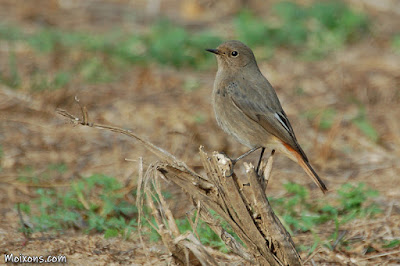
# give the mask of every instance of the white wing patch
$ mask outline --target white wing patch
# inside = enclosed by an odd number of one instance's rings
[[[279,121],[284,128],[289,132],[291,132],[290,130],[284,121],[282,121],[282,120],[278,113],[274,113],[275,118]]]

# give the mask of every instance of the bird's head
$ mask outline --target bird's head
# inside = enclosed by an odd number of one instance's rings
[[[219,69],[229,69],[236,70],[250,65],[251,66],[256,65],[256,61],[253,53],[251,49],[241,42],[236,40],[232,40],[223,43],[215,49],[206,49],[206,51],[214,53],[216,55]]]

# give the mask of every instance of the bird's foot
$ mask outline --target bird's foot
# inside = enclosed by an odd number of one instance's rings
[[[234,168],[238,160],[239,159],[231,159],[228,157],[230,159],[232,166],[231,164],[230,170],[228,175],[226,174],[225,173],[225,177],[230,177],[232,176],[234,172]]]

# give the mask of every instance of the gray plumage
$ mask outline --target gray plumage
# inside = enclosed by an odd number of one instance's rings
[[[218,123],[223,130],[237,138],[241,143],[251,148],[260,147],[275,149],[282,152],[290,158],[300,164],[307,173],[325,193],[326,187],[311,166],[306,155],[298,143],[292,127],[282,107],[274,89],[260,71],[253,53],[250,48],[238,41],[229,41],[222,44],[216,49],[206,49],[216,54],[218,65],[218,70],[215,81],[212,98],[212,102],[216,118]]]

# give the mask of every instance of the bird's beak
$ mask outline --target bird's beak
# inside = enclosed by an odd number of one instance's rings
[[[217,55],[221,54],[219,53],[221,52],[217,49],[206,49],[206,51],[213,53]]]

